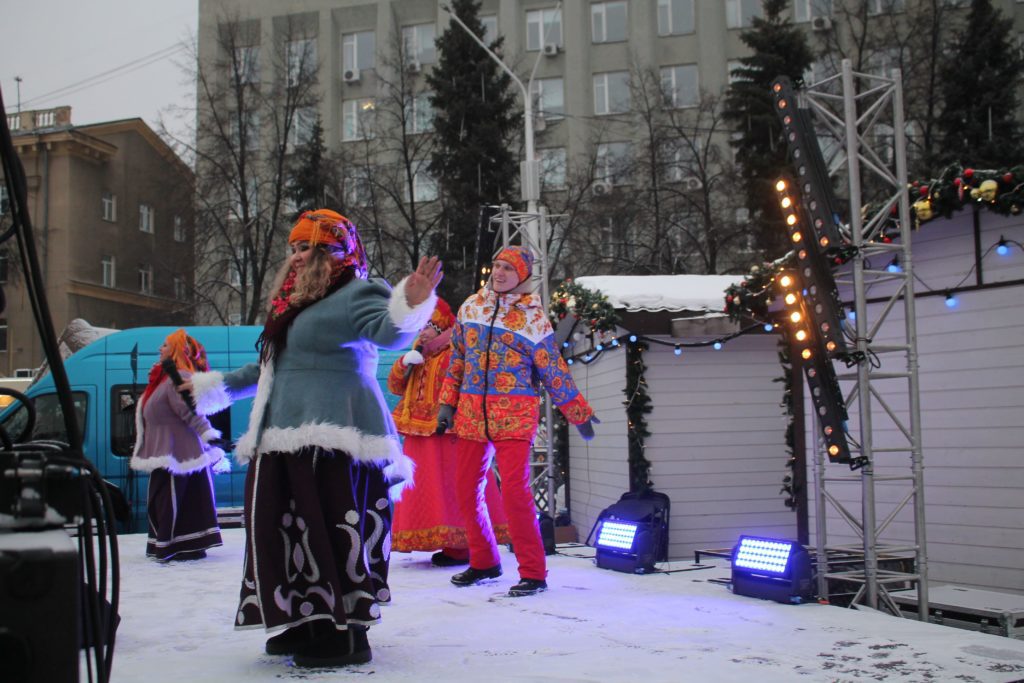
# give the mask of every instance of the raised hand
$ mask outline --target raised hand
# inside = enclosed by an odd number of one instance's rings
[[[422,257],[416,270],[410,274],[406,282],[405,290],[407,301],[410,307],[414,307],[426,300],[441,281],[443,277],[442,264],[437,256],[427,257]]]

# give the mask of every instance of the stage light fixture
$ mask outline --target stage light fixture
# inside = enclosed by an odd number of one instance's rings
[[[637,492],[626,492],[618,501],[601,512],[590,535],[597,533],[595,542],[597,567],[629,573],[647,573],[653,571],[656,563],[668,559],[668,533],[670,501],[667,495],[648,489]]]
[[[810,554],[798,543],[786,540],[743,535],[733,549],[731,567],[731,576],[733,592],[738,595],[771,600],[782,603],[798,604],[814,597]]]

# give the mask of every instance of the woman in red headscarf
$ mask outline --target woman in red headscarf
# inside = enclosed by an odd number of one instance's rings
[[[448,369],[451,355],[450,343],[455,317],[446,301],[439,298],[431,319],[420,333],[414,348],[394,363],[388,378],[388,390],[402,398],[392,413],[398,432],[404,436],[404,452],[415,462],[416,484],[405,491],[394,507],[392,550],[400,552],[439,550],[430,557],[434,566],[452,566],[469,564],[469,553],[465,528],[455,495],[456,445],[458,438],[453,434],[436,434],[437,417],[441,387]],[[511,543],[507,523],[494,473],[489,469],[486,482],[485,500],[498,543]]]
[[[208,370],[205,351],[200,343],[180,329],[168,336],[159,349],[160,359],[150,371],[148,384],[136,410],[136,442],[130,465],[133,469],[149,473],[147,511],[149,526],[146,554],[160,561],[205,558],[206,549],[222,545],[216,514],[211,468],[224,459],[224,452],[209,443],[222,435],[204,417],[197,415],[176,390],[165,368],[171,363],[184,380],[195,372]]]

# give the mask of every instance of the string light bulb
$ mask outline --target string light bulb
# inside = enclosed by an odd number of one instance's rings
[[[713,345],[714,350],[721,350],[723,346],[721,342],[716,341]]]
[[[898,255],[895,255],[886,268],[887,271],[893,273],[897,273],[902,271]]]
[[[1004,256],[1008,254],[1010,250],[1007,241],[1004,236],[1001,235],[996,250],[997,254]]]
[[[948,289],[945,293],[945,304],[947,308],[955,308],[958,304],[958,300],[954,294],[950,291]]]
[[[674,348],[674,354],[679,357],[682,353],[682,348],[678,345],[677,344]]]

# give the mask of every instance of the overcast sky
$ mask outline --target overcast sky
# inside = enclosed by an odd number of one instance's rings
[[[30,2],[3,1],[0,25],[0,81],[5,107],[10,114],[18,109],[18,90],[15,76],[21,76],[20,97],[22,110],[71,105],[73,124],[86,124],[140,116],[156,130],[159,117],[174,106],[189,107],[194,100],[194,88],[188,83],[180,65],[188,51],[174,48],[187,41],[196,32],[198,0],[34,0]],[[168,124],[172,130],[181,130],[169,119]]]

